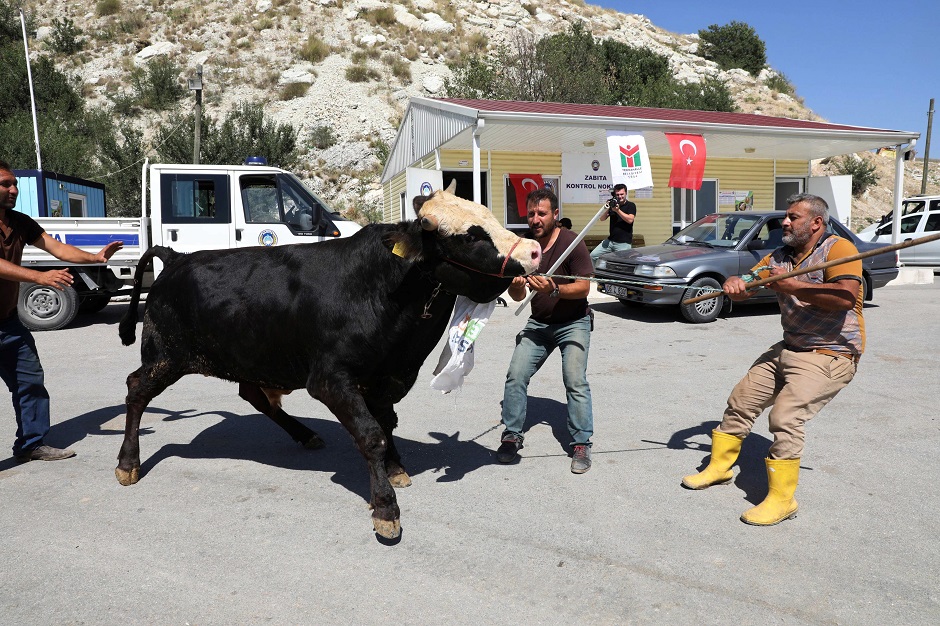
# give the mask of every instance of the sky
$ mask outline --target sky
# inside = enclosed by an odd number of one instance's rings
[[[919,159],[924,155],[930,98],[936,98],[934,110],[940,109],[940,0],[903,0],[899,2],[860,0],[845,2],[827,0],[774,2],[727,0],[588,0],[593,4],[623,12],[646,15],[655,26],[680,34],[696,33],[712,24],[725,25],[733,20],[748,23],[765,43],[769,66],[786,76],[809,108],[829,122],[894,130],[921,132],[916,148]],[[930,160],[940,158],[940,115],[935,111],[930,150]]]

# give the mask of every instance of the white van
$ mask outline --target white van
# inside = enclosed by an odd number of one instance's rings
[[[940,196],[915,196],[902,200],[902,206],[900,228],[900,242],[916,239],[940,232]],[[940,239],[900,250],[899,255],[901,263],[910,266],[927,266],[940,267]],[[891,213],[883,217],[881,221],[862,230],[858,235],[862,240],[880,243],[891,243],[893,223]]]

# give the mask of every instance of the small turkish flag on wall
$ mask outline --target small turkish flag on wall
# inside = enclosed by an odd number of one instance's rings
[[[521,217],[527,217],[527,207],[526,200],[529,193],[543,187],[544,183],[540,174],[509,174],[508,176],[514,190],[516,199],[518,215]]]
[[[702,183],[706,158],[706,149],[704,137],[700,135],[695,135],[672,133],[664,133],[671,147],[673,159],[672,167],[668,187],[700,190]]]

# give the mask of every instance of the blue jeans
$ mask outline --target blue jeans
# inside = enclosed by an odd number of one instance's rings
[[[603,254],[624,250],[628,250],[632,248],[632,244],[628,243],[619,243],[613,242],[608,239],[605,239],[591,251],[590,255],[593,262],[596,264],[598,258]]]
[[[586,374],[587,363],[590,343],[591,319],[588,315],[575,321],[558,324],[546,324],[530,318],[516,339],[516,345],[506,377],[502,410],[502,421],[506,432],[521,434],[525,423],[527,407],[527,389],[530,379],[540,368],[554,349],[558,348],[561,352],[563,381],[566,391],[568,415],[568,428],[575,444],[590,444],[590,439],[593,434],[593,419],[591,393]]]
[[[19,455],[41,445],[50,428],[50,414],[49,395],[44,385],[44,375],[33,336],[21,323],[16,314],[0,325],[0,376],[12,394],[12,399],[17,425],[16,439],[13,448],[14,455]]]

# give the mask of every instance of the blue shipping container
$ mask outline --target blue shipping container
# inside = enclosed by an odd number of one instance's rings
[[[19,195],[16,210],[34,217],[105,217],[105,185],[99,183],[43,170],[13,170],[18,180]]]

